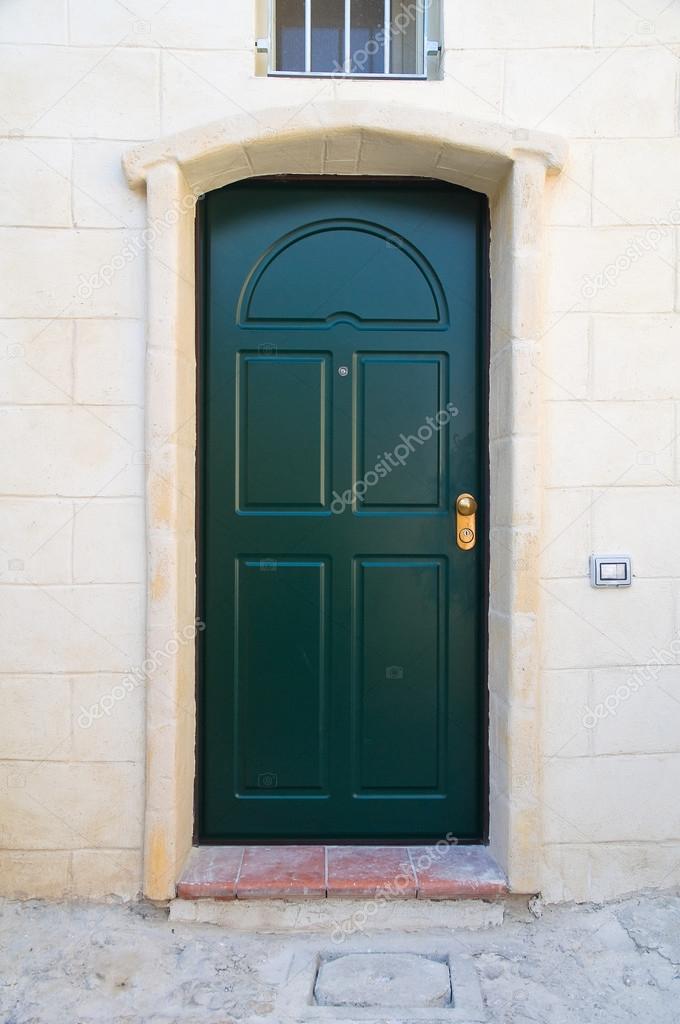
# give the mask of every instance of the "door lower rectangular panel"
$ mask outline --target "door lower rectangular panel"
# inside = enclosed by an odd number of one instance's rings
[[[326,561],[240,558],[236,565],[235,594],[235,692],[234,743],[236,790],[237,797],[282,796],[292,793],[322,794],[327,786],[328,628],[328,566]]]
[[[412,795],[442,792],[446,703],[446,569],[444,560],[356,558],[354,565],[353,749],[356,753],[354,789],[357,795],[373,793]]]

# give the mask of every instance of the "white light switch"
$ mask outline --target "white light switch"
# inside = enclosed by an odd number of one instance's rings
[[[626,555],[590,555],[590,566],[591,584],[595,587],[618,587],[632,585],[631,557]]]

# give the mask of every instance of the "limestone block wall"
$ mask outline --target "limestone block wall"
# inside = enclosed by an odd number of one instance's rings
[[[125,0],[3,0],[0,16],[0,890],[15,896],[133,896],[140,890],[145,774],[144,698],[155,665],[144,664],[146,563],[144,485],[145,197],[124,182],[120,156],[134,144],[234,114],[344,100],[423,107],[510,127],[558,133],[570,142],[564,173],[548,181],[548,250],[544,279],[547,320],[541,343],[540,394],[511,399],[540,401],[543,493],[539,596],[542,783],[536,794],[542,820],[543,891],[550,900],[600,898],[649,886],[665,888],[680,882],[680,618],[678,613],[680,490],[677,443],[680,384],[680,311],[678,291],[680,7],[665,0],[443,0],[444,42],[441,80],[420,82],[266,79],[253,49],[263,18],[254,0]],[[628,590],[595,592],[585,576],[590,551],[631,553],[636,581]],[[393,153],[395,172],[418,173],[405,154]],[[337,171],[352,171],[350,155],[338,152]]]

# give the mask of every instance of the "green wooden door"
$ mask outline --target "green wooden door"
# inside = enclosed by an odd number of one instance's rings
[[[200,698],[198,835],[203,841],[430,841],[451,832],[462,839],[480,839],[484,831],[484,491],[483,368],[486,280],[486,207],[482,196],[431,182],[254,181],[212,192],[202,203],[201,257],[203,266],[200,592],[203,621]],[[456,546],[455,500],[464,491],[479,499],[477,548],[463,552]]]

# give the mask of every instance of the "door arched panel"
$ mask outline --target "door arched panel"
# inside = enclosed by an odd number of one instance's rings
[[[397,323],[400,329],[445,329],[448,324],[448,307],[442,286],[436,273],[422,253],[402,236],[378,224],[358,219],[331,219],[310,223],[277,240],[261,257],[246,278],[240,297],[237,318],[240,327],[293,327],[316,329],[341,323],[350,323],[359,329],[384,328]]]

